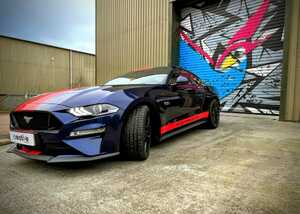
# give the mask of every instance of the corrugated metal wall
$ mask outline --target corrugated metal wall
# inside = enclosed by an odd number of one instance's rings
[[[14,94],[37,93],[70,87],[69,86],[69,52],[65,50],[29,43],[12,39],[0,37],[0,74],[1,72],[0,81],[0,93],[5,94]]]
[[[286,40],[284,50],[285,50],[284,57],[285,58],[284,63],[283,72],[284,70],[282,85],[282,95],[281,110],[280,119],[290,121],[296,121],[300,122],[300,59],[300,4],[300,0],[290,0],[286,2],[286,14],[290,15],[286,16],[285,23]]]
[[[112,78],[132,70],[152,67],[169,65],[171,60],[171,42],[172,12],[171,8],[172,4],[167,0],[96,0],[97,16],[97,45],[96,50],[97,54],[97,83],[103,83]]]
[[[263,114],[279,115],[280,99],[280,86],[282,71],[283,49],[283,36],[285,0],[231,0],[225,1],[219,0],[215,0],[213,4],[209,1],[198,3],[186,8],[182,8],[181,13],[181,32],[180,49],[179,53],[181,66],[193,72],[201,78],[207,84],[213,86],[221,99],[223,107],[223,111]]]
[[[26,99],[25,94],[30,94],[34,95],[48,91],[52,91],[67,88],[69,88],[71,84],[70,77],[73,76],[73,87],[78,86],[87,86],[95,84],[95,56],[87,54],[74,52],[71,55],[69,50],[62,49],[9,38],[4,37],[0,37],[0,110],[9,110]]]
[[[95,57],[91,55],[87,54],[84,54],[72,51],[71,54],[71,62],[72,66],[70,70],[72,70],[72,87],[74,88],[87,86],[91,86],[95,85],[95,74],[96,76],[95,69]]]

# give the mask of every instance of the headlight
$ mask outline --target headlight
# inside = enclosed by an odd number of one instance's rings
[[[117,107],[112,105],[106,104],[99,104],[97,105],[88,106],[82,107],[75,107],[68,110],[68,112],[78,117],[87,116],[99,116],[114,113],[118,111],[120,109]]]

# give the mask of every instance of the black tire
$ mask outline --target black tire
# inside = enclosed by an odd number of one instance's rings
[[[210,129],[216,129],[218,127],[220,118],[220,107],[219,103],[217,99],[213,99],[209,105],[209,117],[207,123],[206,122],[206,127]]]
[[[147,106],[140,106],[132,111],[129,116],[124,127],[123,134],[122,139],[123,137],[123,143],[121,153],[125,158],[132,160],[145,160],[149,157],[151,141],[152,141],[152,129],[151,124],[150,111]]]

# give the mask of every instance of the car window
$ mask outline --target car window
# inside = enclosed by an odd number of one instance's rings
[[[196,78],[193,74],[192,74],[188,72],[184,71],[180,71],[179,76],[177,79],[178,82],[183,82],[191,84],[198,84],[195,82]]]
[[[141,76],[122,77],[121,77],[114,79],[106,83],[105,85],[144,85],[142,84],[148,85],[165,84],[167,79],[168,74],[151,74],[153,75]]]
[[[200,80],[193,74],[184,70],[179,70],[181,71],[175,71],[172,78],[170,78],[169,82],[170,84],[174,84],[176,83],[178,89],[184,89],[188,88],[199,89],[204,88],[204,86]]]
[[[188,78],[191,83],[200,87],[204,87],[204,84],[200,81],[202,80],[200,80],[193,74],[189,72],[183,71],[182,74],[183,75],[187,78]]]
[[[189,79],[186,77],[180,75],[176,80],[176,83],[180,83],[189,82]]]

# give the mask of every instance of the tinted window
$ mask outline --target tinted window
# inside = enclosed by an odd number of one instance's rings
[[[144,77],[131,78],[125,77],[120,77],[112,80],[106,83],[105,85],[139,85],[143,84],[148,85],[165,84],[165,83],[167,79],[167,74],[157,74],[153,75],[149,75]]]
[[[190,88],[198,90],[199,89],[204,88],[203,84],[202,83],[196,76],[189,72],[182,70],[175,72],[172,76],[169,81],[169,85],[170,84],[174,85],[175,84],[177,89],[185,89]]]
[[[180,83],[189,82],[189,79],[187,77],[183,76],[179,76],[176,80],[176,83]]]
[[[157,68],[155,69],[147,70],[143,71],[131,72],[129,73],[112,80],[108,81],[105,85],[149,85],[166,84],[169,72],[169,70],[165,68]]]
[[[183,71],[180,72],[180,76],[181,76],[185,78],[189,80],[188,81],[192,84],[199,85],[197,86],[202,86],[202,83],[196,76],[189,72]]]

